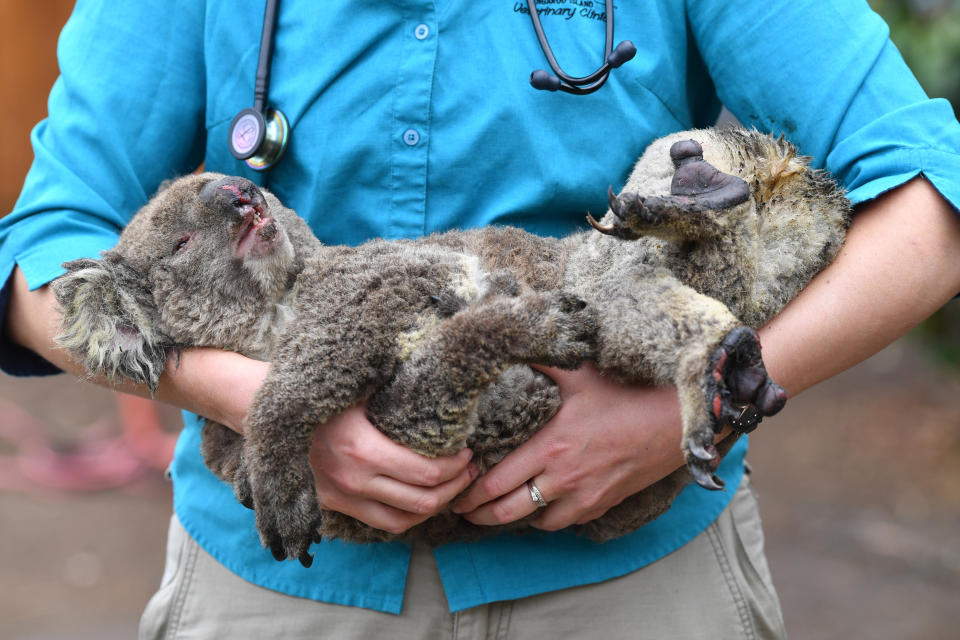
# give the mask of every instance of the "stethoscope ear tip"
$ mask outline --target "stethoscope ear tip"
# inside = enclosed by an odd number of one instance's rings
[[[530,84],[535,88],[540,90],[557,91],[561,86],[561,82],[560,78],[542,69],[537,69],[530,74]]]

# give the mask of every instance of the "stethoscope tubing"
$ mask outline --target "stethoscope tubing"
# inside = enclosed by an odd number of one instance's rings
[[[573,88],[580,88],[585,92],[590,92],[600,87],[606,80],[609,75],[610,69],[609,65],[605,64],[589,75],[580,77],[574,77],[567,74],[562,70],[553,53],[540,20],[535,0],[527,0],[528,11],[532,21],[538,40],[550,67],[556,76]],[[613,49],[614,27],[613,0],[605,0],[605,34],[604,61],[610,55]]]
[[[254,102],[253,109],[261,113],[265,111],[267,105],[270,71],[272,59],[274,39],[277,18],[278,0],[267,0],[265,4],[264,22],[261,34],[260,50],[255,81]]]

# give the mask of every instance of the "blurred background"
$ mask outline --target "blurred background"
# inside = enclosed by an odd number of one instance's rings
[[[954,639],[960,624],[960,304],[956,301],[909,335],[870,360],[791,401],[788,411],[768,421],[752,440],[750,459],[763,510],[769,559],[792,638]],[[139,614],[159,583],[172,495],[163,475],[179,420],[176,411],[60,376],[40,379],[0,377],[0,637],[13,640],[134,638]],[[32,125],[46,115],[45,97],[57,74],[55,48],[57,34],[72,9],[73,0],[0,0],[0,24],[6,25],[0,57],[0,130],[9,150],[0,156],[0,215],[11,210],[32,157],[28,136]],[[870,4],[890,21],[893,38],[931,96],[949,98],[956,109],[960,104],[960,0],[872,0]]]

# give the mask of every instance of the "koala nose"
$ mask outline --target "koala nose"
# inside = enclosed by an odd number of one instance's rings
[[[243,177],[229,176],[208,183],[200,190],[199,197],[204,205],[228,216],[241,219],[248,215],[252,209],[262,214],[265,209],[265,200],[263,195],[254,183]]]

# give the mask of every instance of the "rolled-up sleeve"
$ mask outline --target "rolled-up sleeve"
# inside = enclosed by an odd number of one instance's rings
[[[813,1],[783,0],[732,3],[718,0],[689,0],[688,15],[692,32],[722,101],[745,124],[763,130],[782,133],[844,185],[852,202],[864,202],[921,174],[960,212],[960,127],[948,101],[928,98],[890,40],[887,24],[862,0],[826,3]]]
[[[35,157],[14,210],[0,221],[0,337],[5,322],[11,274],[18,265],[33,290],[63,273],[62,262],[81,257],[93,257],[113,245],[129,217],[164,180],[193,170],[201,163],[204,144],[204,113],[203,2],[158,0],[121,3],[79,0],[61,35],[57,51],[60,73],[48,100],[48,116],[30,133]],[[12,374],[49,373],[57,369],[3,339],[0,343],[0,368]]]

